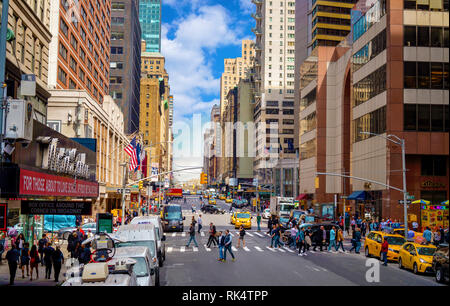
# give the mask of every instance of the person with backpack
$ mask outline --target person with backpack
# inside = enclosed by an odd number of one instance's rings
[[[224,241],[224,255],[223,259],[224,263],[226,261],[226,257],[227,251],[231,254],[233,263],[235,261],[235,257],[232,251],[232,238],[228,229],[227,229],[225,233],[226,233]]]
[[[40,255],[40,260],[42,267],[44,264],[43,259],[43,255],[44,255],[43,251],[48,241],[47,237],[46,239],[46,234],[42,234],[42,238],[38,241],[38,252]]]
[[[33,245],[31,248],[30,253],[30,281],[34,280],[33,279],[33,270],[36,270],[36,279],[40,278],[39,277],[39,263],[41,262],[40,255],[36,246],[37,245]]]
[[[186,246],[186,247],[190,247],[189,246],[192,240],[197,248],[198,247],[197,240],[196,242],[195,235],[195,223],[193,222],[190,226],[189,232],[190,236],[189,240]]]
[[[20,252],[20,267],[22,271],[22,278],[25,278],[24,272],[26,267],[27,275],[28,276],[30,276],[29,269],[30,258],[29,249],[29,244],[27,241],[24,245],[24,246]]]
[[[239,236],[237,248],[241,247],[240,246],[240,243],[242,240],[243,248],[245,248],[245,242],[244,238],[246,233],[244,228],[241,224],[239,231]]]

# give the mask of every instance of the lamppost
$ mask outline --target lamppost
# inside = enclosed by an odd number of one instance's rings
[[[406,171],[405,150],[405,140],[400,138],[396,135],[390,134],[386,136],[369,132],[359,132],[362,134],[375,136],[383,138],[393,143],[401,146],[402,154],[402,163],[403,185],[403,196],[404,214],[405,238],[407,238],[408,227],[407,218],[407,202]]]

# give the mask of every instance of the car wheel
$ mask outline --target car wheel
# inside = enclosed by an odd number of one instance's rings
[[[436,270],[435,278],[438,283],[443,283],[444,281],[443,273],[443,269],[444,268],[440,267]]]
[[[70,232],[65,232],[63,235],[63,239],[66,240],[68,240],[68,238],[70,234]]]
[[[398,265],[399,263],[399,268],[402,269],[404,268],[402,264],[402,260],[400,256],[399,260]]]
[[[413,268],[413,272],[414,274],[418,274],[419,272],[418,273],[418,268],[416,263],[414,263]]]

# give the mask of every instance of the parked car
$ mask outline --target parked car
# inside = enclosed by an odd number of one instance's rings
[[[59,229],[57,233],[58,239],[62,239],[67,240],[69,236],[72,232],[76,231],[78,229],[75,227],[66,227],[66,228]],[[94,222],[89,222],[91,223],[86,223],[82,225],[81,226],[82,230],[87,234],[90,231],[94,233],[96,232],[96,223]]]
[[[445,281],[449,282],[449,244],[447,243],[443,243],[438,246],[432,260],[432,267],[436,274],[435,273],[435,278],[437,282],[441,283]]]
[[[400,249],[399,254],[399,268],[401,269],[405,268],[413,270],[414,274],[423,273],[433,273],[432,262],[433,256],[436,251],[436,247],[433,245],[424,245],[410,242],[406,242]],[[391,246],[388,247],[391,248]]]
[[[224,211],[220,209],[216,206],[212,205],[204,205],[201,209],[202,212],[204,213],[219,214],[223,214],[224,212]]]
[[[155,286],[155,281],[151,272],[151,256],[148,248],[144,247],[126,247],[122,248],[118,248],[115,253],[114,258],[130,258],[135,260],[136,262],[133,266],[133,271],[136,276],[137,284],[139,286]]]
[[[166,237],[164,234],[161,220],[159,216],[158,216],[152,215],[154,216],[142,216],[133,218],[130,224],[152,224],[156,227],[156,231],[157,251],[159,260],[159,266],[162,267],[165,260],[166,254],[166,244],[165,246]]]

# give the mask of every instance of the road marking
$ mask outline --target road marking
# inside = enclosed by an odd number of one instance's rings
[[[172,235],[172,237],[176,237],[176,233],[174,232]]]
[[[198,252],[198,247],[193,247],[193,251],[196,252]]]
[[[238,251],[233,245],[232,247],[232,251],[236,251],[234,252]]]
[[[183,245],[180,249],[180,252],[185,252],[185,248]]]
[[[255,249],[259,251],[259,252],[263,252],[263,251],[260,247],[256,246],[255,245]]]
[[[205,233],[203,232],[201,232],[201,236],[204,237],[205,235]]]
[[[314,267],[310,267],[316,271],[320,271],[320,270]]]
[[[168,253],[171,253],[173,251],[173,247],[168,247],[167,250]]]
[[[254,237],[253,236],[251,233],[247,232],[246,234],[250,236],[250,237]]]
[[[315,251],[312,250],[309,252],[313,253],[317,253]]]
[[[266,247],[267,249],[273,252],[276,252],[274,249],[267,246]]]
[[[259,233],[255,233],[257,232],[253,233],[257,235],[260,237],[265,237]]]
[[[287,247],[283,247],[283,249],[287,250],[289,252],[293,253],[296,252]]]
[[[249,247],[243,247],[244,250],[248,252],[251,250],[247,248]]]
[[[286,251],[278,247],[278,248],[275,249],[279,251],[281,251],[279,252],[285,253]]]
[[[185,237],[186,236],[186,232],[182,232],[182,237]]]
[[[208,248],[207,245],[204,245],[204,246],[206,250],[206,251],[210,252],[211,250],[211,248]]]

